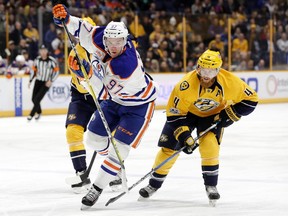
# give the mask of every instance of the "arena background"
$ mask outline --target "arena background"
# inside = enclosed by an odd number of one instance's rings
[[[151,74],[159,86],[160,93],[156,102],[158,110],[164,108],[173,85],[187,72],[195,69],[199,55],[208,48],[216,48],[222,51],[223,68],[234,73],[246,82],[258,92],[260,99],[260,103],[271,103],[288,102],[288,42],[287,38],[288,28],[287,2],[279,0],[269,1],[225,1],[212,0],[202,1],[186,1],[182,0],[160,1],[155,0],[139,1],[110,0],[104,1],[68,1],[70,14],[82,17],[91,17],[99,25],[105,25],[111,20],[124,22],[127,26],[131,35],[137,38],[138,44],[138,50],[141,55],[146,71]],[[7,74],[7,69],[13,62],[16,56],[28,52],[27,63],[33,61],[38,53],[38,47],[44,43],[49,49],[51,55],[57,59],[60,65],[61,74],[42,101],[43,114],[65,114],[70,100],[69,89],[70,77],[66,62],[67,56],[71,48],[63,29],[54,25],[51,11],[52,7],[51,1],[41,1],[17,0],[9,1],[1,0],[0,5],[0,53],[1,57],[0,84],[0,117],[13,116],[25,116],[32,107],[31,98],[32,88],[28,89],[28,75],[15,75],[10,78]],[[30,22],[32,29],[27,29]],[[78,41],[73,37],[74,43]]]

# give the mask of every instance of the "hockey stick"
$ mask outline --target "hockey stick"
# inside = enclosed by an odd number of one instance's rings
[[[84,76],[84,80],[87,84],[89,88],[90,91],[89,92],[91,95],[94,101],[102,121],[108,135],[108,139],[110,143],[112,143],[114,149],[118,159],[119,163],[121,167],[122,173],[122,184],[124,191],[128,192],[127,180],[126,173],[125,169],[124,162],[117,147],[109,127],[106,119],[103,112],[101,107],[98,101],[94,91],[90,83],[90,80],[88,76],[85,68],[82,63],[80,59],[77,51],[70,35],[66,25],[64,21],[62,21],[62,24],[67,35],[71,46],[75,54],[76,59],[80,65],[81,69],[82,72]]]
[[[94,162],[96,157],[97,153],[95,150],[92,156],[91,160],[87,169],[83,174],[79,176],[69,177],[65,179],[65,182],[70,185],[73,185],[78,184],[85,181],[88,177],[92,168]]]
[[[177,151],[172,155],[157,166],[154,168],[140,179],[131,186],[128,189],[129,192],[132,189],[148,177],[154,172],[156,171],[176,156],[187,147],[185,146],[182,147],[182,148]],[[216,122],[204,131],[198,136],[193,140],[196,141],[198,140],[207,133],[211,130],[216,127],[219,122]],[[108,206],[109,204],[114,202],[120,198],[127,193],[125,191],[120,194],[114,197],[109,199],[105,206]],[[196,149],[199,145],[200,144],[196,143],[191,147],[192,152]]]

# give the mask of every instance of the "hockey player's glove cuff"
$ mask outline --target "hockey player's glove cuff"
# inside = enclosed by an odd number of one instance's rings
[[[214,120],[219,122],[217,126],[218,127],[227,127],[231,125],[235,122],[239,120],[240,120],[241,117],[242,116],[237,113],[232,105],[230,106],[229,106],[223,110],[217,115],[215,116]]]
[[[53,7],[53,19],[55,24],[62,27],[63,26],[62,23],[64,21],[66,25],[69,21],[70,14],[68,12],[67,8],[64,6],[66,5],[58,4]]]
[[[193,138],[192,138],[190,130],[188,126],[180,126],[182,127],[178,127],[174,132],[174,135],[175,139],[179,142],[181,146],[186,146],[186,148],[182,151],[188,154],[191,154],[193,152],[192,148],[194,147],[194,143],[195,143]]]

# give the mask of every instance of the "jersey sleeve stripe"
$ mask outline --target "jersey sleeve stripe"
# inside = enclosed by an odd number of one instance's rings
[[[152,83],[151,80],[143,95],[141,98],[146,98],[146,97],[149,93],[152,87]]]
[[[152,99],[151,98],[155,97],[156,99],[156,91],[155,86],[150,94],[148,94],[148,97],[144,98],[139,97],[127,98],[129,99],[119,98],[119,99],[124,102],[138,102],[142,101],[143,103],[148,101]]]

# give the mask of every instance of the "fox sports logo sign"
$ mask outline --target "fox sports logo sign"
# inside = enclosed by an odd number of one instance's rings
[[[48,92],[48,97],[52,102],[60,104],[65,102],[69,99],[70,95],[70,86],[65,83],[61,82],[54,82],[52,86],[50,88]]]

